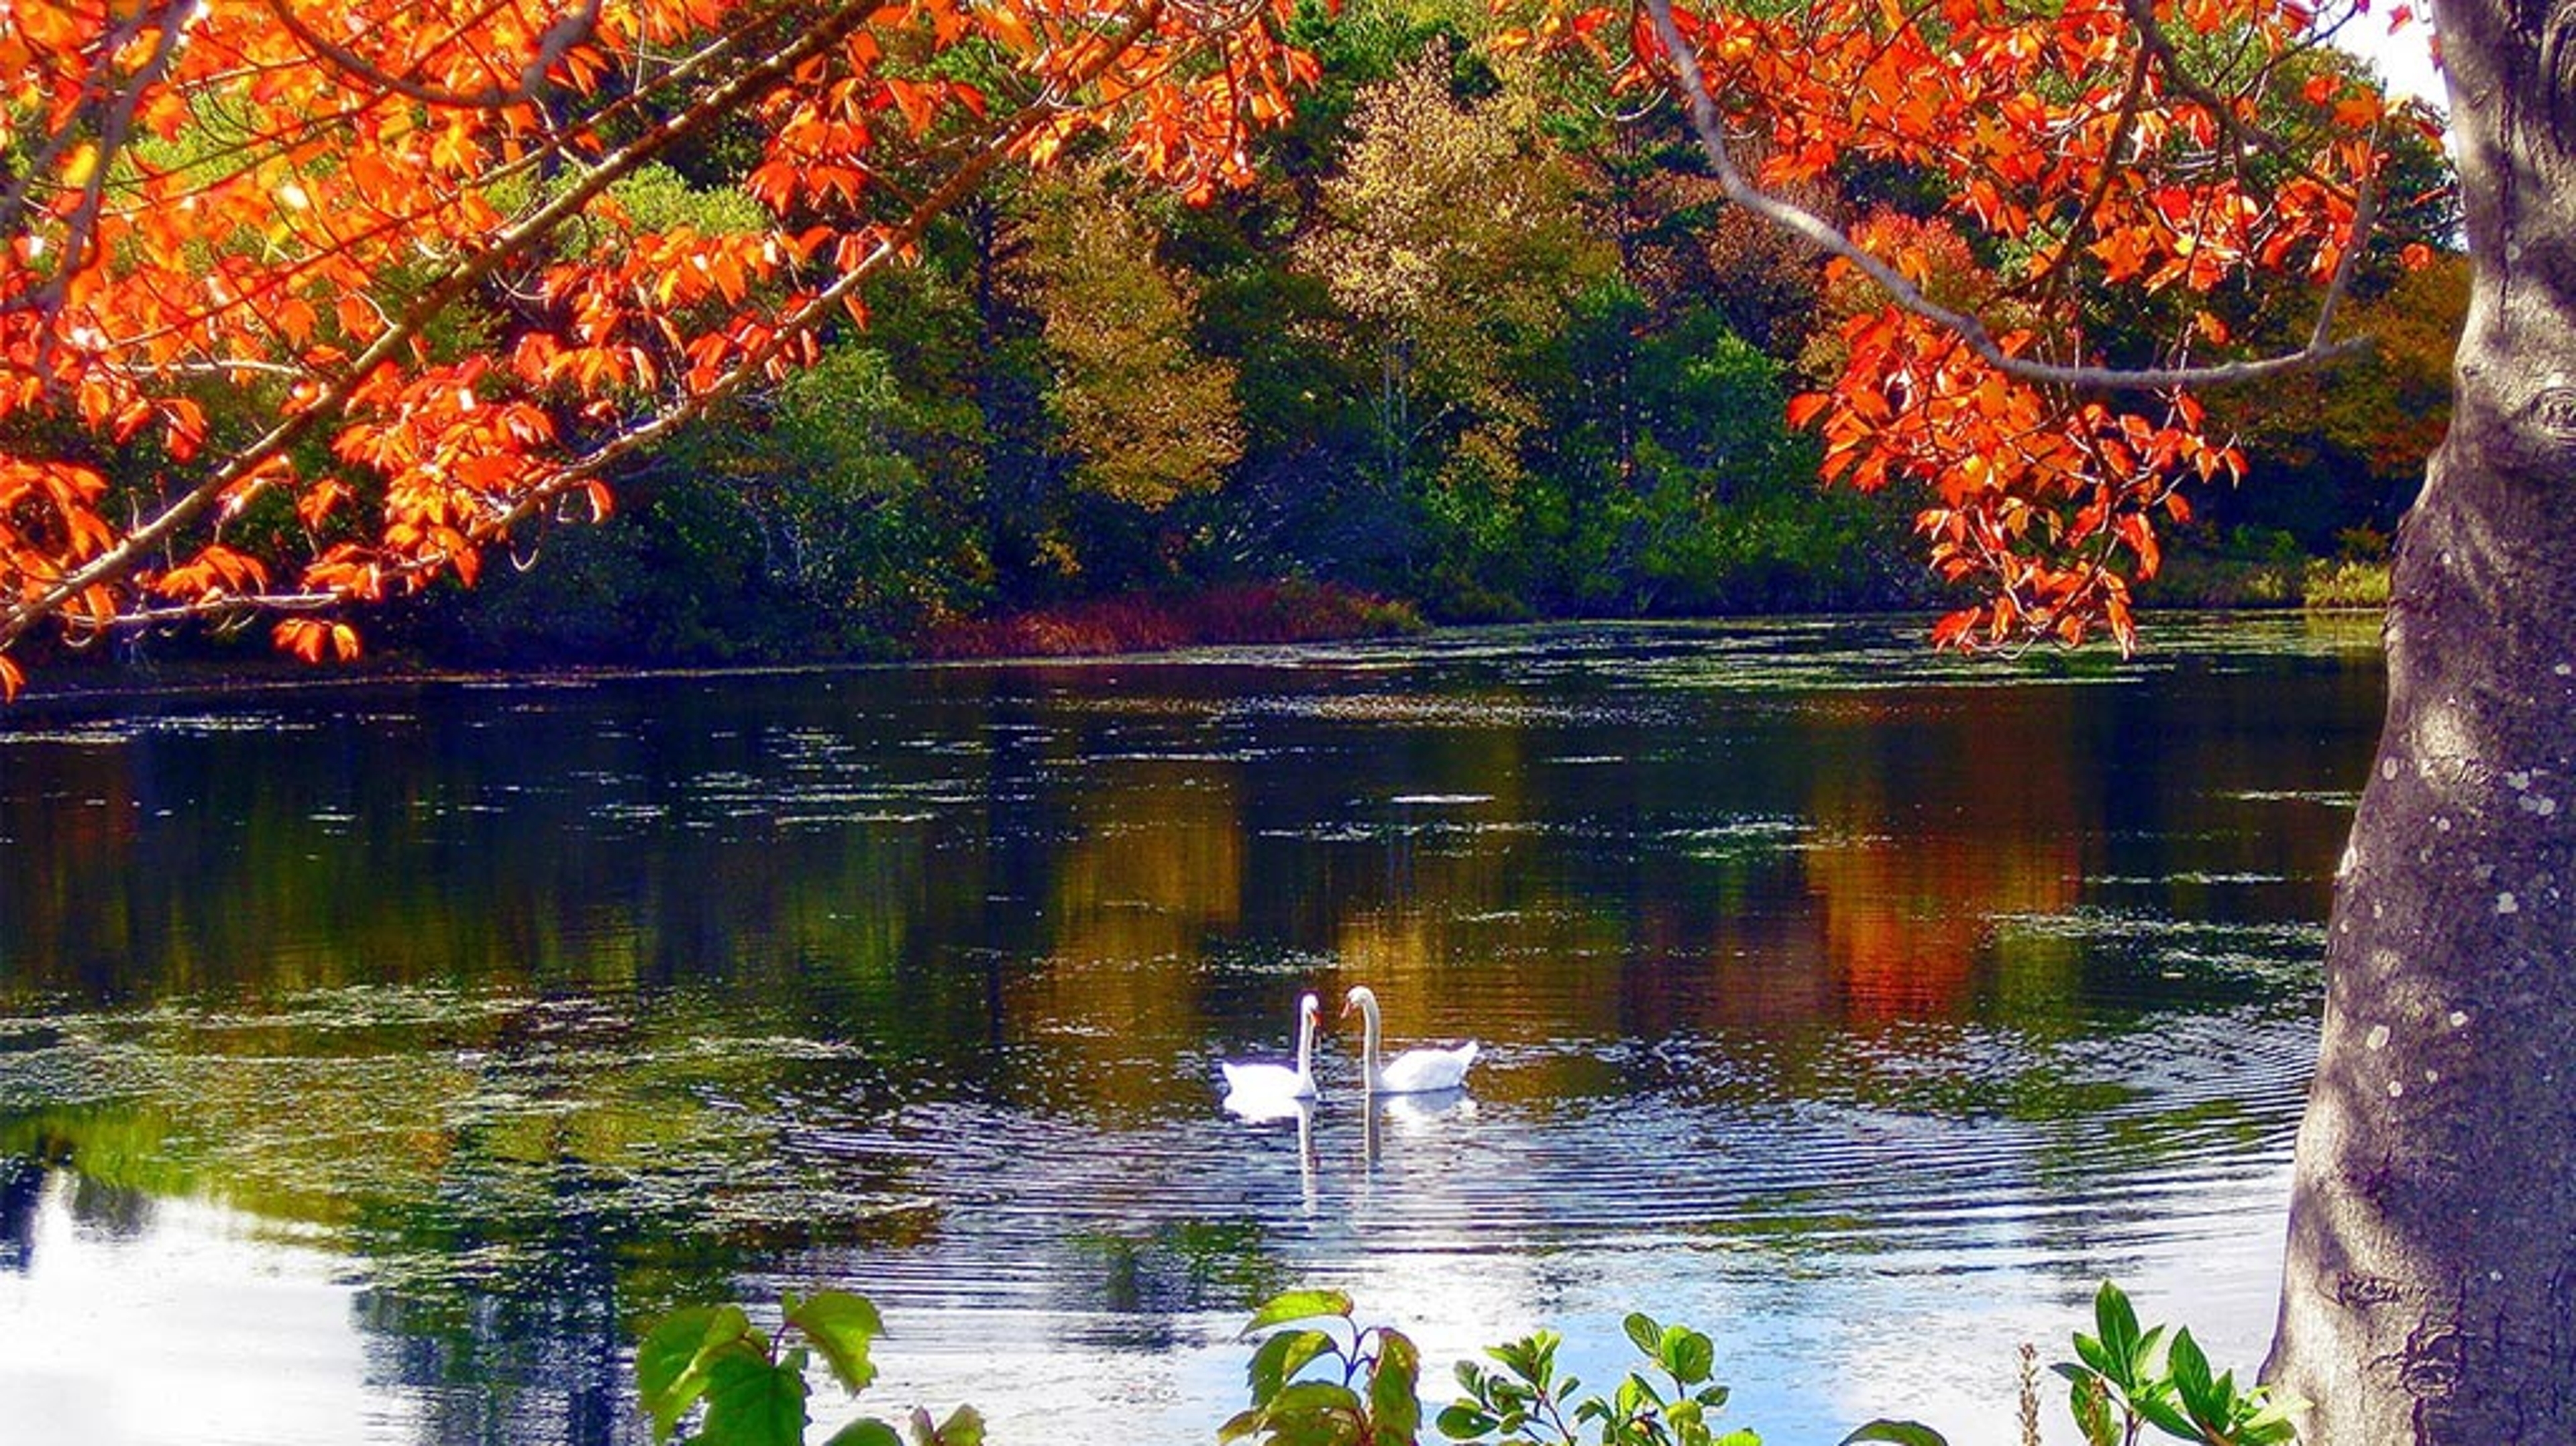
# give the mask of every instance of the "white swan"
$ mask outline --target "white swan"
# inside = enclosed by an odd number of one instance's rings
[[[1222,1062],[1220,1066],[1228,1088],[1228,1108],[1239,1097],[1254,1099],[1292,1100],[1312,1098],[1316,1093],[1312,1067],[1313,1044],[1320,1015],[1320,1004],[1316,995],[1309,993],[1302,996],[1298,1007],[1300,1020],[1295,1068],[1271,1063],[1246,1063]]]
[[[1425,1093],[1460,1088],[1478,1053],[1478,1044],[1472,1040],[1453,1048],[1413,1048],[1380,1065],[1378,1058],[1381,1028],[1379,1008],[1373,991],[1364,985],[1349,989],[1342,1014],[1356,1008],[1362,1013],[1364,1024],[1363,1056],[1367,1088],[1373,1092],[1391,1094]]]

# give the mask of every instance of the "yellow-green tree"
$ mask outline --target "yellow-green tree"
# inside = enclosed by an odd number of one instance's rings
[[[1453,438],[1443,471],[1506,486],[1518,472],[1517,443],[1534,418],[1532,403],[1512,384],[1507,364],[1515,348],[1560,326],[1566,304],[1588,278],[1608,273],[1616,258],[1581,222],[1576,182],[1560,156],[1538,142],[1538,98],[1508,81],[1488,95],[1461,97],[1450,49],[1436,44],[1392,77],[1360,94],[1338,170],[1321,187],[1327,222],[1300,240],[1300,261],[1325,280],[1357,339],[1380,356],[1380,388],[1374,403],[1382,471],[1389,486],[1400,486],[1431,438]]]
[[[1242,453],[1243,433],[1232,362],[1202,353],[1192,341],[1198,287],[1189,275],[1157,258],[1157,231],[1107,166],[1070,167],[1039,190],[1025,257],[1053,373],[1046,404],[1080,489],[1143,509],[1156,510],[1183,496],[1213,490]]]

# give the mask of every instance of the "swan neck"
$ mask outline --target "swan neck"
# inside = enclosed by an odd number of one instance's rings
[[[1379,1058],[1381,1031],[1379,1011],[1374,998],[1363,998],[1362,1005],[1364,1044],[1364,1078],[1368,1087],[1374,1089],[1379,1081]]]
[[[1296,1064],[1296,1073],[1301,1078],[1311,1077],[1311,1059],[1316,1030],[1316,1015],[1311,1011],[1301,1011],[1301,1015]]]

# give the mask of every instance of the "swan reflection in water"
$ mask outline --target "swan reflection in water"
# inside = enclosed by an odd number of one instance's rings
[[[1461,1087],[1436,1092],[1388,1095],[1361,1092],[1356,1100],[1359,1129],[1360,1176],[1375,1176],[1382,1158],[1390,1149],[1400,1159],[1409,1145],[1433,1145],[1478,1118],[1477,1102]],[[1314,1097],[1232,1092],[1222,1100],[1224,1112],[1246,1125],[1259,1128],[1294,1122],[1303,1214],[1314,1216],[1319,1210],[1317,1126],[1319,1105]],[[1327,1119],[1324,1124],[1338,1135],[1349,1126]],[[1346,1112],[1338,1106],[1329,1112],[1336,1117]]]
[[[1225,1096],[1223,1109],[1250,1125],[1267,1125],[1293,1120],[1296,1127],[1302,1213],[1311,1217],[1319,1212],[1316,1147],[1314,1137],[1315,1097],[1253,1094],[1234,1091]]]
[[[1474,1120],[1478,1112],[1475,1101],[1461,1086],[1437,1091],[1390,1095],[1363,1095],[1363,1164],[1373,1173],[1381,1157],[1383,1132],[1389,1130],[1400,1139],[1432,1139],[1453,1126]]]

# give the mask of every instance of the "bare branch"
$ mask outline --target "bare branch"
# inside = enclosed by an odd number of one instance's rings
[[[339,593],[322,590],[280,593],[224,594],[200,599],[123,611],[111,618],[89,624],[93,630],[139,630],[208,619],[245,620],[256,614],[306,614],[324,612],[346,604],[347,599]]]
[[[2375,229],[2379,196],[2376,171],[2363,173],[2354,200],[2354,211],[2349,230],[2349,238],[2320,304],[2310,341],[2311,349],[2323,345],[2340,301],[2345,294],[2369,238]],[[2372,150],[2376,150],[2378,128],[2375,124],[2372,131]]]

